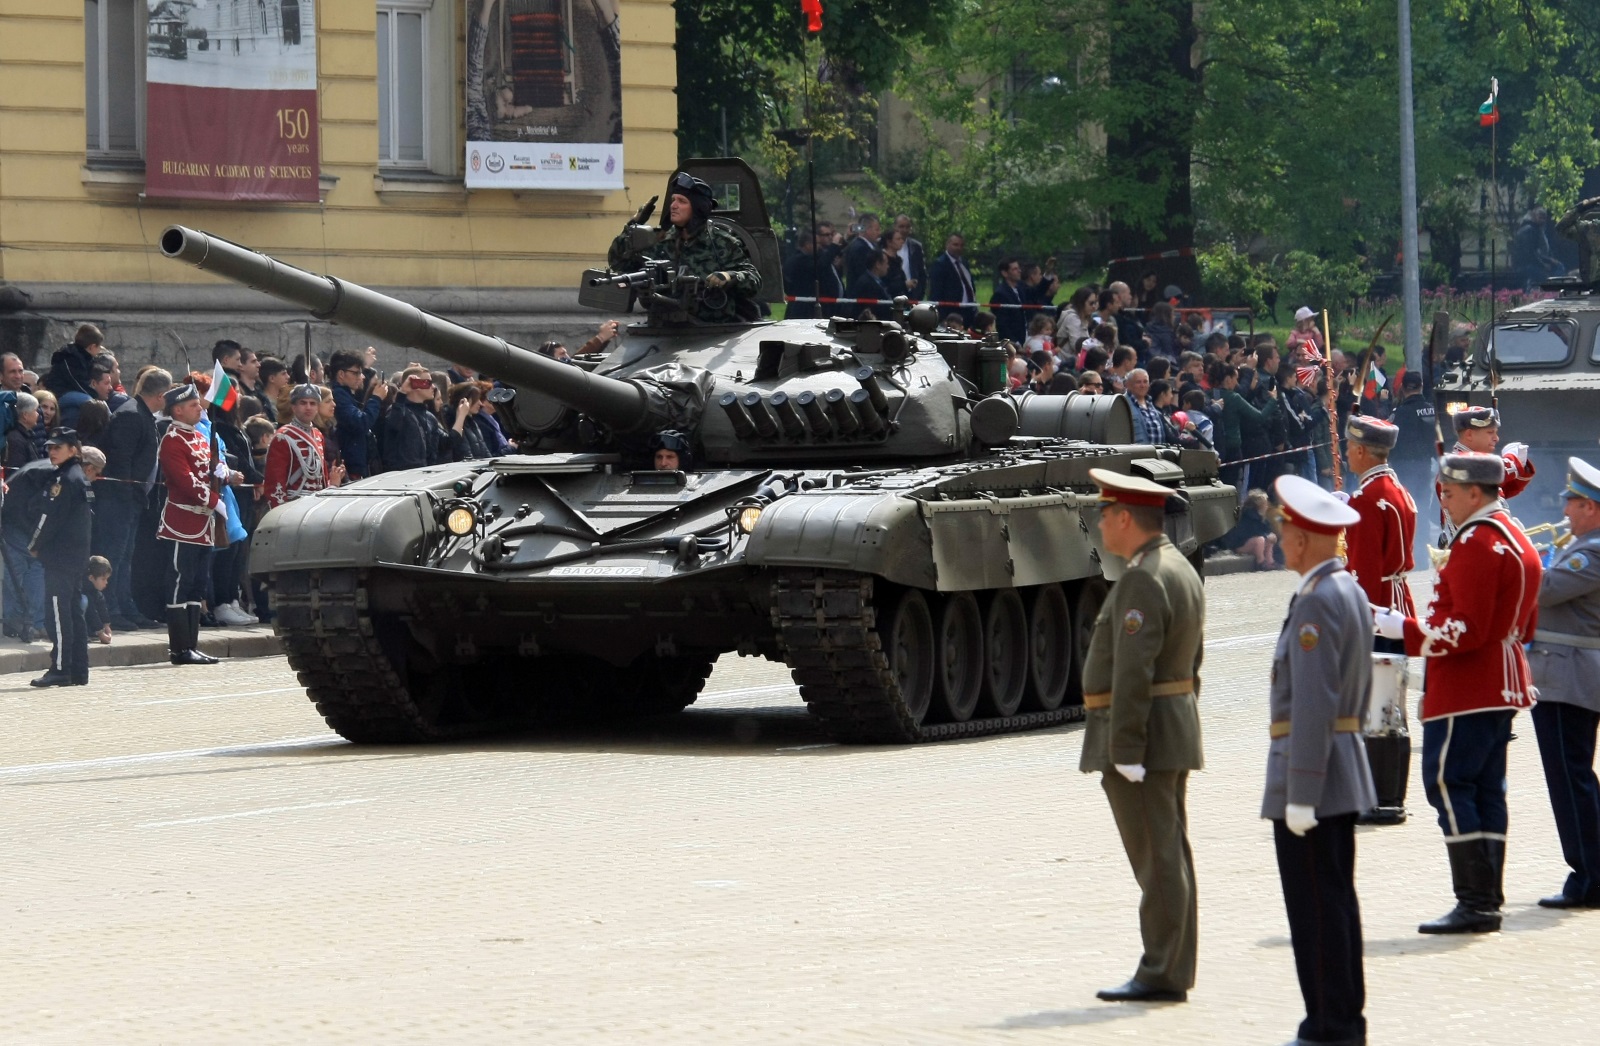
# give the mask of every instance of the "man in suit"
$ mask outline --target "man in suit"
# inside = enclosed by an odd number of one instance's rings
[[[975,323],[977,313],[974,282],[971,272],[963,258],[965,241],[961,234],[955,232],[947,238],[944,252],[930,265],[928,299],[933,301],[971,303],[971,307],[937,306],[941,320],[952,313],[959,313],[968,329]]]
[[[1439,572],[1433,603],[1425,620],[1384,608],[1375,614],[1378,634],[1404,640],[1407,656],[1428,658],[1420,716],[1423,726],[1422,780],[1445,835],[1457,905],[1449,914],[1418,926],[1424,934],[1482,933],[1500,930],[1508,811],[1506,796],[1507,748],[1515,713],[1533,706],[1535,696],[1523,644],[1534,635],[1542,570],[1538,554],[1499,500],[1507,466],[1493,453],[1448,454],[1441,460],[1442,505],[1456,529],[1447,560]]]
[[[876,318],[886,320],[891,318],[892,306],[881,303],[890,299],[890,292],[886,280],[890,265],[890,256],[888,251],[880,249],[869,268],[850,287],[848,296],[855,299],[864,299],[854,303],[852,316],[858,317],[868,312]],[[871,299],[875,304],[866,304],[865,299]]]
[[[1286,566],[1302,575],[1277,643],[1271,674],[1268,766],[1261,817],[1270,819],[1297,971],[1307,1015],[1299,1027],[1297,1043],[1366,1043],[1365,997],[1360,914],[1355,887],[1355,826],[1359,815],[1375,805],[1376,795],[1361,734],[1371,680],[1371,616],[1366,595],[1338,558],[1339,532],[1358,523],[1360,515],[1316,484],[1297,476],[1282,476],[1274,483],[1282,514],[1281,541]]]
[[[1000,263],[989,306],[996,316],[996,331],[1002,339],[1008,340],[1020,348],[1026,343],[1028,318],[1021,306],[1025,302],[1021,286],[1022,267],[1020,261],[1014,258],[1007,258]]]
[[[1187,836],[1186,787],[1188,772],[1204,768],[1197,703],[1204,622],[1204,595],[1198,574],[1164,533],[1165,507],[1172,490],[1148,480],[1093,468],[1088,474],[1100,489],[1099,528],[1101,547],[1128,564],[1095,621],[1082,675],[1086,721],[1080,771],[1102,773],[1102,784],[1142,895],[1139,911],[1143,953],[1134,976],[1125,984],[1096,993],[1105,1001],[1183,1002],[1194,982],[1197,950],[1197,907],[1192,854]]]
[[[785,266],[784,277],[787,294],[799,297],[818,297],[837,298],[844,295],[837,271],[829,261],[819,261],[814,237],[811,228],[802,228],[797,235],[797,250]],[[835,305],[806,302],[794,302],[789,304],[786,317],[792,319],[806,319],[829,315],[834,311]]]
[[[904,214],[896,215],[893,228],[902,234],[903,240],[899,253],[903,270],[906,276],[911,296],[915,299],[927,296],[928,276],[924,245],[912,235],[913,230],[911,216]]]
[[[853,286],[860,277],[871,269],[880,250],[881,225],[877,216],[870,213],[862,213],[857,224],[857,235],[844,250],[845,281],[846,287]]]
[[[1547,908],[1600,908],[1600,786],[1594,770],[1597,730],[1600,726],[1600,694],[1594,682],[1600,678],[1600,470],[1577,458],[1569,458],[1565,512],[1574,541],[1554,553],[1539,590],[1539,627],[1534,631],[1529,661],[1540,699],[1531,712],[1563,854],[1571,870],[1560,892],[1537,902]]]

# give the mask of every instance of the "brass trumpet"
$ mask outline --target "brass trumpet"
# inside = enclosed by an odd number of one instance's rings
[[[1572,539],[1570,524],[1564,522],[1560,523],[1547,523],[1528,528],[1523,531],[1533,544],[1535,549],[1542,554],[1565,547]],[[1549,540],[1544,542],[1536,541],[1536,536],[1550,534]]]

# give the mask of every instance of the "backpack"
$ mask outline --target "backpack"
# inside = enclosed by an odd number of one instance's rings
[[[18,417],[16,393],[9,390],[0,390],[0,440],[17,425]]]

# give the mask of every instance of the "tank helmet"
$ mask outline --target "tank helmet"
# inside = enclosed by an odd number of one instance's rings
[[[649,441],[649,448],[652,453],[663,449],[671,451],[678,455],[680,471],[690,471],[692,466],[692,448],[686,435],[680,431],[668,429],[652,435]]]
[[[689,200],[693,213],[693,224],[702,224],[708,219],[717,202],[708,183],[685,172],[680,171],[673,175],[668,184],[668,198],[672,195],[683,195]]]

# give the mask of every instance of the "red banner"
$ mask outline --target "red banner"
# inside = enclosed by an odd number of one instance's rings
[[[164,2],[151,5],[148,27],[146,170],[146,192],[152,196],[249,201],[318,201],[319,183],[315,18],[312,0],[210,0],[204,6]]]

